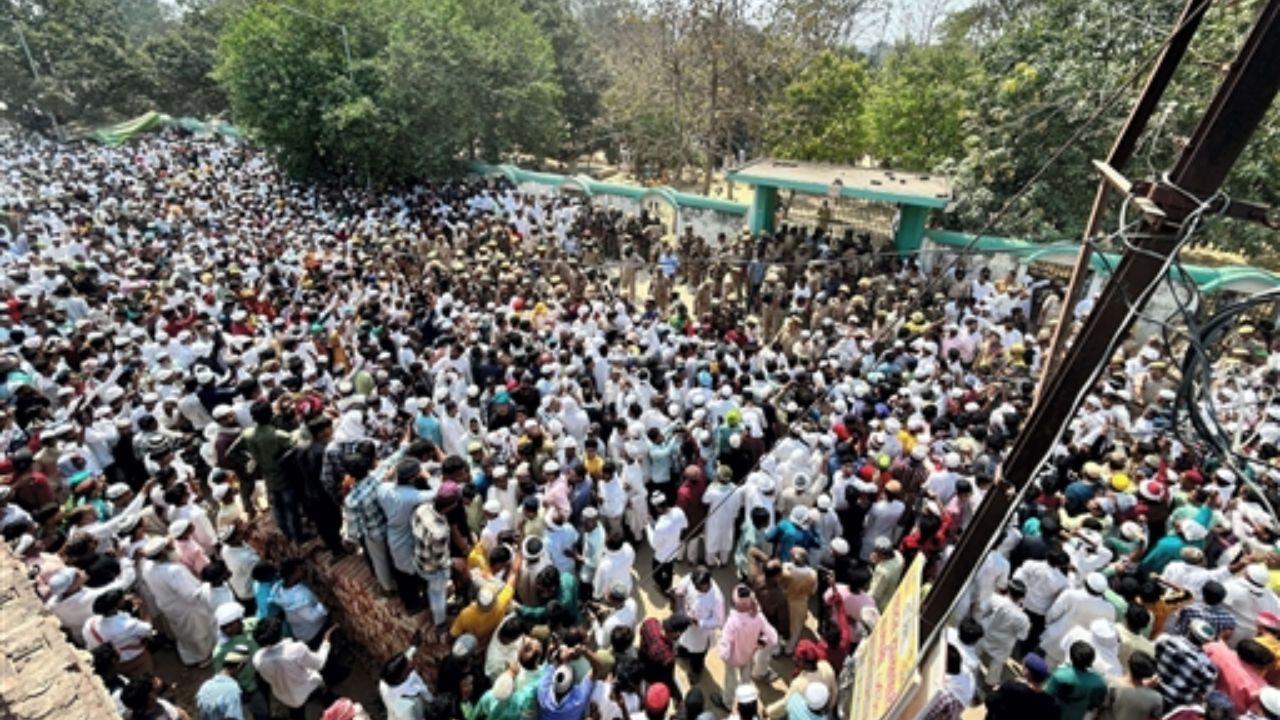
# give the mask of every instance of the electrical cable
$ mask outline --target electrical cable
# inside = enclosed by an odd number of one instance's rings
[[[1220,313],[1202,328],[1198,323],[1196,315],[1201,303],[1195,308],[1189,307],[1189,300],[1199,300],[1199,289],[1179,260],[1175,258],[1173,266],[1179,273],[1190,297],[1184,300],[1170,271],[1163,278],[1178,309],[1165,320],[1152,318],[1140,312],[1131,298],[1125,296],[1125,301],[1135,316],[1160,327],[1165,348],[1172,353],[1174,345],[1170,338],[1170,330],[1182,336],[1188,345],[1182,368],[1182,376],[1171,419],[1171,429],[1180,442],[1189,446],[1197,445],[1183,436],[1181,418],[1183,411],[1203,445],[1209,449],[1257,495],[1270,515],[1280,521],[1266,494],[1238,464],[1267,464],[1236,451],[1219,419],[1213,393],[1212,360],[1205,345],[1223,331],[1235,316],[1254,306],[1280,298],[1280,291],[1268,291],[1260,294],[1260,298],[1235,305],[1225,317]],[[1184,219],[1174,240],[1175,248],[1180,248],[1203,226],[1204,217],[1211,207],[1218,206],[1210,221],[1224,217],[1231,202],[1221,190],[1207,199],[1200,199],[1165,179],[1165,184],[1197,203],[1197,207]],[[1163,260],[1162,256],[1132,243],[1133,235],[1123,235],[1123,243],[1127,250]],[[1186,329],[1176,328],[1168,319],[1181,315]],[[1111,273],[1115,270],[1103,253],[1099,257]],[[1120,213],[1122,223],[1131,198],[1126,198]],[[1196,375],[1202,376],[1198,392],[1193,396]]]

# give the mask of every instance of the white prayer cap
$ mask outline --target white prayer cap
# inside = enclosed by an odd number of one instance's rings
[[[1178,530],[1187,541],[1192,542],[1198,542],[1206,537],[1207,533],[1204,527],[1194,520],[1188,518],[1182,520],[1178,525]]]
[[[223,627],[227,625],[243,619],[245,615],[245,611],[242,605],[237,602],[227,602],[219,605],[215,610],[215,621],[218,627]]]
[[[1094,594],[1101,594],[1106,591],[1108,584],[1105,576],[1098,572],[1091,572],[1086,576],[1084,584],[1089,591]]]
[[[1270,580],[1268,568],[1263,563],[1255,563],[1247,566],[1245,570],[1245,576],[1250,583],[1261,588],[1266,588]]]
[[[1280,717],[1280,688],[1274,687],[1267,687],[1262,689],[1258,701],[1269,717]]]
[[[806,704],[810,710],[817,712],[823,710],[826,706],[830,698],[830,692],[828,687],[822,682],[811,682],[806,687],[804,691],[804,697]]]
[[[147,557],[154,557],[167,547],[168,543],[164,537],[160,536],[150,536],[144,543],[141,548],[143,555]]]

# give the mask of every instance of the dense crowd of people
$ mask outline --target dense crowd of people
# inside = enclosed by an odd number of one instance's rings
[[[245,144],[166,134],[112,148],[12,135],[2,138],[0,372],[0,528],[71,641],[85,648],[125,717],[216,720],[323,711],[324,720],[352,720],[373,712],[398,720],[836,719],[846,709],[854,655],[913,561],[934,578],[987,492],[1001,492],[997,467],[1027,414],[1062,290],[1016,271],[996,277],[980,260],[894,256],[851,234],[785,225],[774,235],[706,238],[562,196],[529,196],[492,179],[418,185],[395,192],[287,182],[269,158]],[[946,678],[923,715],[944,720],[981,705],[989,718],[1280,718],[1280,525],[1277,521],[1280,350],[1268,321],[1235,332],[1215,366],[1216,412],[1241,449],[1228,463],[1170,425],[1179,379],[1159,338],[1126,343],[967,588],[946,635]],[[338,692],[350,662],[309,564],[354,553],[369,564],[380,593],[422,621],[413,648],[380,662],[380,708],[364,708]],[[187,713],[157,678],[155,650],[172,645],[178,663],[208,671]],[[263,560],[250,542],[265,518],[299,550],[277,565]],[[443,643],[449,651],[424,674],[414,652]],[[645,612],[640,593],[651,593],[658,615]],[[708,654],[725,670],[711,678]]]

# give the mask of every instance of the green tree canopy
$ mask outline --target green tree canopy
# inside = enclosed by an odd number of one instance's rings
[[[1015,4],[990,0],[976,6],[950,28],[953,34],[982,38],[979,51],[986,80],[971,96],[970,111],[965,122],[966,153],[947,169],[954,173],[959,207],[950,222],[964,229],[979,229],[1027,183],[1051,153],[1082,127],[1084,133],[1006,213],[997,232],[1034,238],[1078,237],[1082,233],[1098,178],[1089,161],[1103,158],[1139,93],[1149,62],[1176,22],[1178,5],[1137,0],[1024,0]],[[1259,0],[1211,5],[1186,57],[1151,120],[1126,174],[1135,179],[1153,176],[1171,167],[1183,140],[1190,135],[1263,3]],[[1280,105],[1261,126],[1226,182],[1230,194],[1273,204],[1280,200],[1280,184],[1274,181],[1280,166]],[[1275,231],[1224,220],[1200,236],[1202,242],[1252,254],[1275,244]],[[1100,117],[1086,127],[1086,122],[1102,110]],[[1118,102],[1104,104],[1117,92]]]
[[[848,164],[857,163],[869,150],[869,142],[863,115],[870,79],[865,62],[833,51],[824,51],[784,88],[779,97],[769,108],[769,123],[766,128],[765,143],[771,153],[790,158]]]
[[[561,96],[551,44],[515,0],[372,0],[353,5],[335,0],[303,0],[296,6],[303,14],[276,3],[258,4],[239,18],[220,39],[216,76],[226,91],[237,123],[275,150],[291,173],[307,175],[353,171],[364,179],[392,180],[451,172],[461,158],[475,151],[493,159],[503,151],[550,152],[562,137]],[[352,58],[348,65],[340,28],[346,27]]]
[[[149,58],[139,50],[146,36],[162,24],[163,12],[156,0],[33,0],[29,2],[11,3],[0,19],[0,80],[8,115],[34,127],[48,122],[47,115],[55,116],[60,123],[96,122],[116,116],[136,114],[149,109],[153,68]]]
[[[947,160],[960,157],[964,153],[965,119],[968,115],[972,93],[980,92],[985,80],[976,54],[968,44],[961,42],[947,42],[939,45],[904,45],[891,51],[878,71],[868,93],[863,115],[872,155],[885,164],[911,170],[930,170]]]
[[[567,0],[522,0],[522,7],[532,18],[551,43],[555,61],[556,77],[563,93],[560,105],[560,113],[564,120],[567,142],[559,154],[568,158],[585,150],[594,150],[602,145],[600,133],[595,126],[602,108],[602,96],[608,81],[604,66],[600,61],[582,23],[574,14]]]

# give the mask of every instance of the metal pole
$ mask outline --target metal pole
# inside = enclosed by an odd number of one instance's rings
[[[282,3],[280,7],[288,12],[340,30],[345,56],[347,73],[350,80],[354,83],[354,79],[348,32],[346,25],[319,16],[291,5]]]
[[[1143,90],[1107,156],[1107,165],[1122,171],[1129,161],[1150,118],[1180,63],[1208,8],[1214,0],[1187,0],[1173,33],[1160,54]],[[1105,213],[1111,186],[1104,177],[1099,182],[1074,268],[1061,306],[1048,351],[1042,363],[1041,383],[1036,390],[1043,390],[1045,380],[1061,355],[1062,348],[1069,334],[1075,306],[1085,279],[1088,275],[1091,255],[1090,242],[1095,237]]]
[[[40,79],[40,74],[37,66],[34,61],[27,42],[23,28],[23,23],[19,22],[15,22],[15,26],[20,43],[34,80],[38,83]],[[48,112],[47,114],[53,126],[55,137],[60,141],[65,141],[61,129],[56,119],[55,113]]]
[[[347,73],[350,81],[354,84],[354,78],[352,68],[352,63],[348,31],[346,25],[339,25],[341,32],[344,49],[346,63]]]
[[[1192,209],[1170,202],[1161,216],[1148,216],[1133,249],[1126,251],[1077,338],[1051,374],[1028,419],[1001,467],[1001,483],[986,497],[926,599],[921,615],[925,651],[936,641],[958,597],[1012,513],[1016,501],[1043,464],[1111,356],[1179,251],[1179,229]],[[1169,183],[1202,199],[1215,196],[1280,89],[1280,16],[1280,0],[1268,1],[1169,178]],[[1148,192],[1148,197],[1157,197],[1168,192],[1157,182]]]

